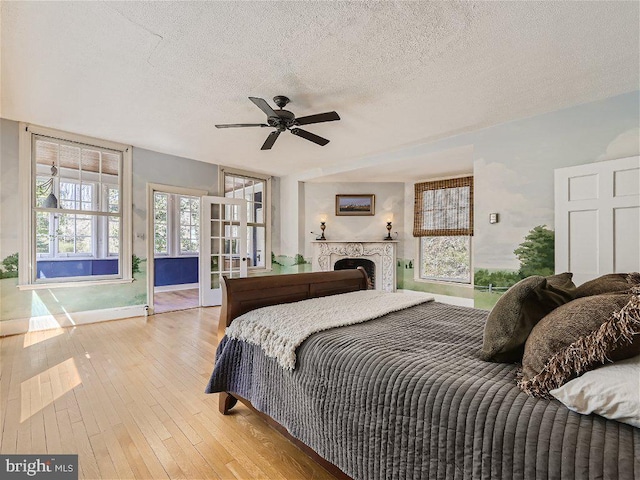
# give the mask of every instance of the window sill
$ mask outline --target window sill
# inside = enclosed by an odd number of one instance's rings
[[[441,285],[454,286],[463,288],[474,289],[473,284],[469,283],[450,281],[430,279],[424,279],[420,277],[414,277],[414,281],[416,282],[428,284],[434,284]]]
[[[47,283],[21,284],[17,285],[17,287],[20,291],[24,291],[45,289],[70,288],[103,285],[110,285],[132,283],[134,278],[130,279],[115,279],[93,280],[84,281],[62,282],[64,281]]]
[[[98,257],[76,256],[70,256],[64,257],[58,256],[60,257],[37,257],[37,261],[59,262],[70,261],[86,261],[109,260],[117,260],[118,258],[117,256],[111,257],[104,257],[100,258]]]

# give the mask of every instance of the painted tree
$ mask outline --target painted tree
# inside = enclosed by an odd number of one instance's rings
[[[0,278],[12,278],[18,276],[18,252],[13,254],[9,255],[4,259],[2,260],[0,268]]]
[[[533,228],[528,234],[518,248],[513,251],[520,262],[520,275],[523,277],[534,275],[541,275],[545,276],[554,274],[554,231],[546,228],[546,225],[541,225]]]

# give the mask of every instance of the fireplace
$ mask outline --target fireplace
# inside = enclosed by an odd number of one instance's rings
[[[351,269],[355,269],[359,267],[363,268],[369,277],[370,289],[376,284],[375,279],[375,263],[369,259],[363,258],[344,258],[335,262],[333,269],[336,270]]]
[[[327,240],[312,242],[313,250],[313,258],[312,267],[313,271],[329,271],[341,268],[355,268],[362,265],[370,276],[373,289],[391,292],[396,291],[396,255],[397,241],[339,241]],[[372,273],[368,270],[364,263],[350,263],[354,261],[361,262],[365,260],[373,264]],[[337,263],[342,260],[348,260],[347,264],[352,266],[338,268]]]

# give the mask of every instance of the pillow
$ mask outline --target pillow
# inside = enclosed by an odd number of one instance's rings
[[[557,307],[570,301],[574,298],[575,286],[571,280],[573,275],[569,272],[547,277],[533,276],[524,279],[511,287],[498,301],[489,315],[485,325],[482,350],[479,355],[484,361],[503,362],[519,362],[522,358],[525,342],[529,334],[538,321]]]
[[[518,383],[520,389],[533,396],[548,396],[549,390],[557,388],[573,378],[609,360],[621,360],[640,354],[640,295],[640,287],[635,294],[606,294],[580,298],[558,308],[541,320],[533,329],[526,343],[522,364],[522,377]]]
[[[578,298],[609,293],[628,293],[633,285],[640,283],[637,277],[640,274],[636,273],[629,274],[625,273],[614,273],[604,275],[584,283],[577,287],[575,297]]]
[[[632,358],[588,372],[556,389],[551,390],[550,394],[560,401],[571,410],[581,414],[589,414],[594,413],[609,419],[625,423],[640,428],[640,355]]]

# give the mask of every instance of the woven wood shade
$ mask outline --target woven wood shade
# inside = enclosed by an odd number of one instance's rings
[[[413,237],[430,236],[450,236],[473,235],[473,177],[459,178],[419,183],[415,184],[414,217],[414,228]]]
[[[122,154],[87,145],[64,143],[56,139],[51,139],[51,141],[47,141],[47,137],[38,137],[35,143],[36,153],[36,163],[49,166],[54,165],[58,168],[66,168],[79,171],[108,174],[113,175],[118,175],[121,155]]]

